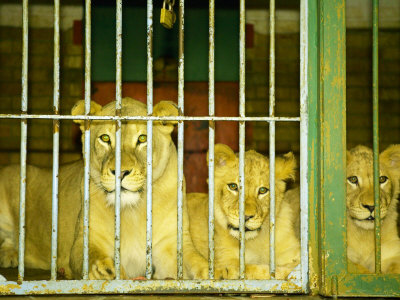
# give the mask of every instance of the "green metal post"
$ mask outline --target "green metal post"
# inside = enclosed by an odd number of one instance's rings
[[[308,0],[308,94],[309,130],[308,147],[308,167],[309,171],[308,175],[309,189],[309,250],[309,288],[312,295],[320,293],[321,281],[320,248],[319,241],[320,243],[320,207],[319,202],[320,198],[320,170],[321,166],[320,151],[320,108],[319,85],[319,17],[318,0]]]
[[[379,168],[379,115],[378,92],[378,21],[379,19],[378,14],[379,0],[373,0],[373,22],[372,26],[373,32],[373,56],[372,58],[373,64],[372,68],[373,72],[373,157],[374,187],[375,211],[375,272],[380,275],[381,271],[381,230],[380,207],[380,197]]]
[[[320,292],[324,295],[331,295],[338,292],[337,286],[332,286],[332,282],[337,282],[335,276],[339,277],[344,276],[347,269],[346,236],[346,209],[345,205],[346,193],[345,179],[346,175],[346,51],[345,5],[345,0],[332,0],[328,1],[320,1],[320,90],[321,106],[320,110],[321,124],[320,132],[321,138],[320,142],[321,172],[321,213],[320,217],[321,227],[321,262],[322,272],[321,280],[322,288]]]

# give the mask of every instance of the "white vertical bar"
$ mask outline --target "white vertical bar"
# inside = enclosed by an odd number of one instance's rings
[[[82,273],[83,279],[88,279],[89,259],[89,205],[90,193],[89,189],[90,171],[90,122],[85,119],[84,153],[84,193],[83,216],[83,269]],[[86,0],[85,5],[85,114],[87,117],[90,113],[91,81],[91,0]]]
[[[147,120],[147,202],[146,225],[147,229],[146,244],[146,278],[151,280],[152,274],[152,155],[153,151],[152,150],[153,124],[151,120]],[[147,0],[147,112],[148,116],[151,116],[153,112],[153,56],[152,52],[153,38],[153,5],[152,0]]]
[[[26,183],[26,165],[27,143],[27,119],[21,119],[21,138],[20,161],[20,207],[19,230],[18,274],[18,281],[22,282],[24,278],[24,265],[25,243],[25,217]],[[28,0],[23,0],[23,30],[22,53],[22,89],[21,110],[21,114],[27,114],[28,90]]]
[[[179,121],[178,126],[178,184],[177,215],[177,228],[178,232],[177,241],[177,279],[183,279],[183,248],[182,217],[183,190],[184,186],[183,179],[183,165],[184,131],[184,125],[183,121]],[[180,115],[184,115],[184,0],[179,0],[179,53],[178,76],[178,109]]]
[[[239,254],[239,275],[240,279],[245,279],[245,215],[244,217],[245,209],[245,174],[244,170],[245,148],[245,122],[240,120],[239,125],[239,239],[240,243]],[[239,97],[239,113],[240,117],[245,117],[245,0],[240,0],[240,43],[239,47],[240,53],[240,60]]]
[[[308,293],[308,153],[307,149],[308,145],[308,0],[301,0],[300,9],[300,119],[301,117],[300,124],[300,210],[301,260],[301,272],[302,288],[304,293]]]
[[[270,121],[269,126],[269,144],[270,166],[270,269],[271,277],[274,278],[275,276],[275,121]],[[269,117],[275,117],[275,107],[275,0],[270,0],[270,53],[269,76]]]
[[[214,280],[214,256],[215,258],[214,249],[214,155],[215,133],[215,121],[209,121],[209,155],[208,164],[209,170],[208,170],[209,210],[209,234],[208,238],[209,242],[209,255],[208,259],[209,265],[209,278]],[[215,74],[214,76],[215,66],[214,60],[215,46],[215,4],[214,0],[209,0],[209,116],[214,117],[215,115],[215,90],[214,86],[215,80]]]
[[[121,172],[121,120],[117,120],[115,138],[116,136],[115,157],[115,252],[114,254],[115,270],[116,279],[120,279],[120,226],[121,222],[120,218],[121,194],[121,183],[122,179]],[[122,0],[116,0],[116,116],[121,116],[122,88]]]
[[[59,163],[59,130],[60,120],[53,120],[53,168],[52,191],[52,224],[51,257],[51,280],[56,280],[57,276],[57,250],[58,228],[58,185]],[[59,0],[54,0],[54,71],[53,78],[54,82],[53,101],[53,106],[54,114],[59,114],[59,108],[60,64],[59,50],[60,44],[59,21]]]

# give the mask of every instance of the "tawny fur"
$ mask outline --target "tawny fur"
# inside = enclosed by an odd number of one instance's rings
[[[371,272],[375,272],[375,233],[373,220],[366,220],[370,215],[374,218],[375,212],[371,212],[362,205],[374,206],[373,177],[373,159],[372,150],[363,146],[358,146],[347,152],[347,177],[357,176],[358,180],[358,184],[353,184],[347,179],[347,237],[348,245],[347,254],[350,261],[361,266]],[[386,182],[380,184],[381,238],[381,265],[383,273],[400,273],[400,241],[397,228],[397,210],[398,198],[400,190],[399,186],[400,174],[400,145],[392,145],[380,154],[380,176],[385,176],[388,178]]]
[[[358,146],[347,152],[347,194],[346,198],[347,216],[347,253],[349,261],[348,267],[351,272],[371,273],[375,271],[375,239],[374,220],[365,220],[375,216],[375,211],[371,212],[366,206],[374,207],[373,174],[373,157],[372,150],[364,146]],[[399,186],[400,174],[400,145],[393,145],[381,153],[379,157],[380,161],[380,176],[385,176],[389,179],[380,185],[381,231],[381,267],[383,273],[400,273],[400,240],[398,236],[397,221],[398,216],[397,211],[398,199],[400,190]],[[299,216],[299,187],[285,192],[285,200],[292,203],[292,208],[296,210],[295,216]],[[300,231],[299,226],[299,218],[296,218],[294,224],[298,235]],[[352,183],[349,179],[355,175],[357,178],[357,184]]]
[[[115,277],[114,264],[114,202],[115,176],[112,172],[115,168],[115,122],[107,121],[93,121],[90,126],[91,130],[91,145],[89,259],[89,279],[111,279]],[[146,143],[138,143],[139,135],[146,135],[146,122],[129,121],[122,122],[121,171],[130,171],[121,181],[121,262],[122,278],[132,278],[145,275],[146,257]],[[153,263],[155,271],[153,278],[177,277],[176,257],[177,239],[177,152],[170,135],[176,122],[155,122],[153,128]],[[83,201],[83,162],[79,161],[72,164],[60,167],[58,258],[58,269],[64,269],[67,278],[81,278],[82,267],[83,217],[81,209]],[[26,268],[50,269],[51,195],[51,171],[28,166],[26,220]],[[0,195],[0,267],[16,266],[18,223],[19,195],[18,191],[19,173],[18,167],[12,166],[1,170]],[[207,274],[207,262],[193,247],[189,233],[187,217],[186,202],[184,198],[183,221],[184,273],[187,278],[205,278]],[[139,116],[147,115],[146,106],[138,101],[125,97],[122,102],[122,115]],[[169,116],[179,114],[173,102],[162,101],[154,107],[154,116]],[[115,115],[115,101],[103,107],[92,101],[91,110],[92,115]],[[73,115],[84,115],[84,101],[79,101],[72,110]],[[103,142],[100,137],[106,133],[110,138],[110,143]],[[77,120],[82,130],[84,135],[84,125],[82,121]]]
[[[227,184],[234,183],[239,184],[239,166],[238,158],[228,146],[220,144],[215,146],[215,258],[216,278],[224,278],[235,279],[239,277],[239,248],[238,231],[231,227],[239,228],[239,200],[238,191],[232,191]],[[244,225],[253,231],[245,231],[245,257],[246,279],[266,279],[270,278],[269,269],[269,204],[270,200],[269,191],[264,194],[259,194],[259,188],[264,187],[269,188],[269,162],[267,158],[257,152],[250,150],[245,153],[245,215],[248,219]],[[296,163],[292,152],[276,159],[276,183],[275,187],[276,203],[276,278],[285,278],[289,273],[300,261],[300,245],[290,224],[294,216],[289,204],[281,200],[286,186],[285,180],[294,178]],[[195,246],[204,257],[208,256],[208,194],[193,193],[188,195],[188,203],[191,235]]]

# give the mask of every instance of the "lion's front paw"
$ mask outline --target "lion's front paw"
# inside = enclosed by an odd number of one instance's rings
[[[94,280],[99,280],[103,279],[110,280],[115,278],[115,270],[114,263],[113,259],[109,258],[104,258],[106,259],[97,260],[91,265],[91,269],[89,273],[89,279]],[[125,277],[123,270],[121,268],[121,278]]]
[[[18,254],[17,250],[13,248],[8,247],[6,248],[1,248],[0,251],[0,267],[7,268],[13,268],[17,266],[18,264]]]
[[[209,275],[208,271],[208,267],[204,266],[202,267],[197,267],[192,269],[191,272],[194,279],[208,279],[208,275]]]
[[[288,276],[294,269],[293,267],[282,266],[278,266],[276,269],[275,276],[276,279],[286,279]]]
[[[270,279],[269,265],[262,265],[248,264],[250,265],[246,265],[246,279]]]
[[[398,262],[394,262],[390,264],[385,273],[394,274],[400,274],[400,263]]]
[[[235,264],[234,265],[222,267],[216,267],[215,270],[214,278],[217,279],[238,279],[239,277],[239,266]]]

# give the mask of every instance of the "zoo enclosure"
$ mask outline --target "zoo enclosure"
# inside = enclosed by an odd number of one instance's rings
[[[308,292],[307,282],[310,277],[309,287],[312,291],[327,295],[398,295],[398,275],[348,274],[346,262],[345,226],[336,227],[331,224],[345,224],[345,169],[346,132],[345,71],[345,1],[333,1],[303,0],[301,4],[302,44],[301,89],[302,113],[299,118],[279,118],[274,116],[274,68],[270,69],[271,88],[270,111],[268,117],[251,118],[245,116],[244,103],[244,1],[241,2],[240,73],[240,117],[226,119],[214,116],[213,90],[214,50],[213,29],[214,3],[210,0],[210,35],[209,72],[210,101],[209,116],[165,118],[188,122],[192,120],[216,121],[231,120],[240,122],[240,157],[243,162],[245,121],[269,122],[270,126],[270,138],[271,161],[274,160],[275,121],[300,121],[303,133],[309,132],[308,142],[303,134],[301,151],[302,179],[309,179],[309,184],[303,181],[302,228],[307,227],[307,191],[310,205],[310,272],[308,277],[307,236],[303,235],[301,275],[290,281],[252,281],[244,280],[226,281],[159,281],[131,282],[116,280],[103,285],[104,281],[56,281],[55,253],[56,249],[56,229],[54,225],[51,281],[24,281],[23,252],[20,250],[19,283],[9,282],[2,284],[1,291],[6,294],[53,293],[118,293],[158,291],[165,292]],[[0,115],[4,119],[21,119],[21,202],[24,203],[24,186],[26,153],[27,119],[48,119],[54,121],[53,169],[55,174],[53,185],[57,191],[58,153],[59,136],[57,130],[60,120],[80,119],[72,116],[58,114],[59,94],[59,1],[55,1],[54,115],[31,115],[27,114],[28,6],[24,0],[24,30],[22,88],[22,115]],[[148,82],[148,118],[114,116],[107,118],[120,122],[127,119],[148,121],[148,132],[152,130],[152,121],[162,119],[151,117],[152,97],[152,17],[153,5],[148,2]],[[184,5],[181,0],[179,7],[180,48],[178,102],[182,112],[184,107],[183,99],[184,81],[183,25]],[[100,118],[88,115],[90,94],[90,55],[86,55],[85,89],[86,115],[79,118],[85,121]],[[117,39],[117,104],[120,105],[121,93],[121,39]],[[86,50],[89,54],[91,47],[90,34],[90,1],[86,1]],[[178,149],[180,165],[179,181],[182,185],[183,125],[178,128]],[[117,1],[117,30],[121,31],[121,1]],[[273,31],[273,13],[271,13],[271,62],[274,62]],[[214,129],[210,125],[210,153],[213,154]],[[243,190],[243,164],[241,164],[241,187]],[[116,205],[116,223],[119,223],[118,205]],[[243,193],[241,193],[242,221],[243,225]],[[86,192],[89,169],[86,163]],[[57,195],[53,193],[53,202],[56,209]],[[151,221],[147,222],[149,237],[151,232]],[[53,224],[57,224],[57,214],[53,214]],[[210,253],[212,253],[212,237],[210,237]],[[147,269],[147,277],[151,277],[151,270]],[[375,141],[375,159],[378,152]],[[23,245],[23,231],[21,231],[21,244]],[[22,210],[21,225],[24,221],[24,215]],[[88,205],[88,192],[84,201]],[[307,123],[307,109],[309,113],[309,123]],[[151,133],[147,144],[151,145]],[[211,163],[209,167],[212,175],[213,167]],[[180,194],[180,208],[182,204],[182,194]],[[210,264],[210,276],[214,272]],[[375,138],[379,136],[375,127]],[[241,267],[243,277],[243,255]],[[240,253],[245,253],[242,245]],[[117,265],[119,255],[116,250]],[[213,184],[210,179],[210,192]],[[150,157],[152,149],[148,146]],[[151,212],[151,200],[148,207]],[[151,253],[147,259],[151,262]],[[343,244],[336,241],[343,240]]]

